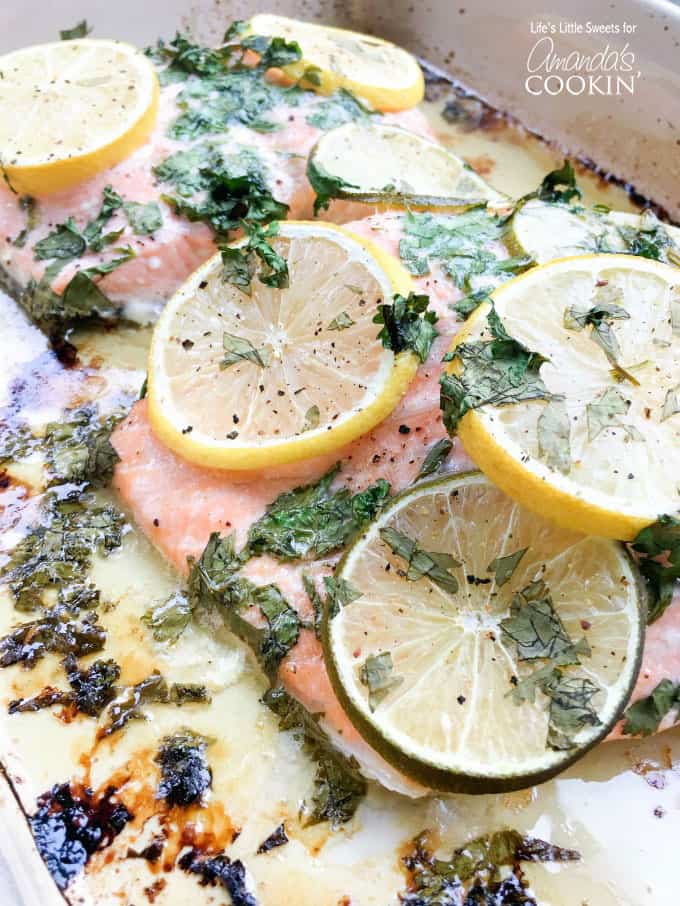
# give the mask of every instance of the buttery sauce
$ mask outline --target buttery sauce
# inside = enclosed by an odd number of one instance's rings
[[[120,548],[94,564],[91,577],[112,607],[101,615],[109,634],[104,654],[120,663],[124,683],[136,683],[157,667],[169,681],[205,683],[212,695],[211,706],[152,706],[153,719],[131,722],[121,734],[96,742],[94,721],[81,717],[65,723],[51,710],[8,716],[7,702],[51,684],[64,685],[56,656],[45,657],[31,672],[16,666],[0,671],[0,756],[25,812],[34,813],[37,797],[68,779],[100,792],[115,783],[117,798],[133,816],[108,848],[96,854],[68,892],[71,901],[86,904],[172,904],[229,902],[221,887],[198,887],[198,879],[173,866],[183,846],[202,841],[204,853],[226,852],[230,859],[241,859],[260,906],[395,906],[406,881],[399,859],[410,839],[427,828],[438,838],[442,856],[477,835],[509,827],[582,852],[581,862],[525,866],[532,890],[542,906],[669,906],[678,902],[675,851],[680,834],[680,729],[649,739],[604,744],[556,779],[537,788],[502,796],[435,796],[413,802],[372,785],[352,822],[333,832],[325,825],[302,827],[299,806],[310,791],[314,767],[290,736],[279,732],[274,715],[259,701],[266,685],[239,642],[226,632],[190,627],[173,648],[155,642],[138,617],[178,588],[178,577],[136,528],[130,527]],[[56,363],[40,333],[28,325],[14,302],[2,295],[0,405],[14,404],[36,427],[48,422],[66,405],[95,398],[104,411],[122,398],[134,398],[144,378],[149,329],[83,330],[71,338],[79,353],[79,365],[66,372]],[[441,141],[470,162],[493,186],[517,197],[531,190],[562,160],[559,152],[472,99],[462,99],[446,85],[430,85],[426,111]],[[159,770],[153,760],[160,738],[184,725],[216,740],[207,750],[214,777],[205,808],[180,816],[155,798]],[[39,472],[26,467],[10,474],[0,504],[0,551],[11,548],[27,519]],[[619,209],[636,210],[625,191],[583,169],[578,176],[587,203],[602,202]],[[5,590],[0,590],[0,635],[9,630],[17,618]],[[289,843],[259,855],[256,849],[284,821]]]

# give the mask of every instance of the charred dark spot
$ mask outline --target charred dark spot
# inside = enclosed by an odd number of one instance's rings
[[[75,876],[81,872],[93,854],[109,845],[133,817],[123,803],[113,801],[116,791],[112,786],[99,797],[91,789],[67,782],[57,785],[38,799],[36,812],[29,820],[37,848],[58,887],[63,890]]]
[[[257,854],[261,854],[266,853],[275,848],[282,846],[289,842],[289,838],[287,836],[284,823],[282,822],[259,846],[257,850]]]
[[[211,858],[204,858],[195,850],[189,850],[178,862],[179,867],[186,872],[200,876],[202,885],[214,885],[219,882],[227,891],[231,898],[232,906],[258,906],[256,898],[247,890],[245,879],[245,867],[240,860],[231,861],[224,853]]]

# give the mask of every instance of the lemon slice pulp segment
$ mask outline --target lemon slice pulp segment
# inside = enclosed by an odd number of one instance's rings
[[[670,265],[635,256],[602,254],[559,259],[531,270],[499,287],[492,295],[496,314],[509,337],[544,359],[539,368],[519,376],[516,386],[489,355],[493,338],[489,303],[481,305],[456,338],[451,372],[472,405],[458,422],[458,433],[472,459],[502,489],[524,505],[568,528],[627,541],[662,514],[677,511],[680,500],[677,464],[680,460],[680,270]],[[483,355],[472,364],[475,351]],[[489,380],[495,391],[487,394]]]
[[[349,717],[368,741],[404,773],[434,789],[485,794],[522,788],[544,781],[573,762],[606,734],[624,708],[639,668],[644,635],[645,605],[637,568],[621,543],[586,537],[556,527],[517,505],[477,472],[422,483],[394,499],[343,557],[335,576],[351,586],[353,599],[326,620],[324,645],[331,679]]]
[[[322,193],[330,178],[336,187],[335,196],[387,207],[408,207],[419,209],[454,209],[488,201],[502,201],[504,197],[491,187],[460,158],[439,144],[424,137],[392,125],[350,122],[325,133],[310,154],[307,171],[308,178],[317,192]]]
[[[249,30],[252,34],[279,37],[299,42],[302,52],[302,59],[284,67],[284,72],[296,81],[308,75],[307,84],[321,93],[329,94],[340,88],[347,89],[368,101],[376,109],[382,111],[396,111],[415,107],[424,97],[424,78],[417,60],[405,50],[379,38],[347,30],[319,25],[270,14],[258,14],[249,21]]]
[[[289,462],[332,451],[361,435],[387,416],[403,395],[417,368],[417,356],[408,350],[396,355],[376,338],[379,330],[373,320],[378,304],[398,293],[409,294],[413,281],[396,259],[348,231],[326,223],[282,222],[270,245],[288,262],[289,288],[270,288],[254,276],[250,295],[225,280],[219,253],[199,268],[168,303],[154,331],[149,360],[149,411],[152,424],[159,437],[182,456],[203,465],[233,469],[252,469]]]
[[[83,39],[58,42],[25,48],[0,57],[0,161],[10,183],[16,191],[34,194],[53,192],[71,187],[118,163],[146,141],[154,126],[158,105],[159,85],[153,65],[142,52],[125,43],[106,40]]]

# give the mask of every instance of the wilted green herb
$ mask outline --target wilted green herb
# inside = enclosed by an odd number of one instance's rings
[[[67,410],[60,420],[46,425],[45,440],[47,447],[47,460],[51,475],[52,483],[59,482],[88,483],[94,487],[108,484],[119,458],[110,441],[110,435],[118,420],[114,415],[101,420],[96,406],[89,405],[73,410]]]
[[[250,529],[248,543],[250,551],[255,554],[269,553],[280,559],[317,558],[325,556],[342,547],[373,517],[388,498],[390,489],[389,485],[384,479],[355,495],[346,487],[331,493],[330,488],[340,469],[336,465],[316,483],[296,488],[281,495],[267,507],[266,512]]]
[[[156,231],[162,227],[163,221],[161,210],[159,205],[155,200],[147,203],[131,202],[124,203],[123,208],[133,231],[136,235],[142,236],[151,235]]]
[[[380,536],[384,543],[389,546],[393,553],[408,563],[408,571],[403,575],[410,581],[416,581],[426,576],[435,584],[447,593],[456,594],[459,586],[456,578],[450,571],[461,566],[460,562],[448,553],[422,550],[415,540],[393,528],[385,527],[380,530]]]
[[[355,322],[347,312],[343,311],[334,318],[328,325],[328,330],[341,331],[353,326]]]
[[[557,203],[569,203],[574,199],[580,199],[582,194],[576,182],[576,176],[571,162],[565,159],[561,168],[555,169],[546,175],[537,191],[528,197],[535,197],[542,201]]]
[[[639,566],[647,584],[651,597],[648,612],[648,623],[652,623],[662,615],[672,600],[674,589],[680,577],[680,519],[670,515],[660,515],[656,522],[640,531],[632,543],[633,549],[644,556],[639,560]],[[657,559],[663,557],[662,563]]]
[[[315,403],[306,410],[304,417],[303,424],[301,430],[303,433],[310,430],[313,430],[318,427],[320,420],[320,412],[319,408]]]
[[[566,475],[570,472],[572,463],[571,458],[571,444],[570,440],[571,428],[568,411],[564,397],[553,396],[547,403],[538,418],[537,423],[538,451],[539,458],[548,466]]]
[[[441,397],[440,402],[445,426],[451,435],[455,433],[460,419],[469,411],[485,405],[506,405],[530,399],[549,399],[550,395],[539,373],[540,366],[545,360],[543,356],[530,350],[509,335],[492,305],[486,319],[493,340],[457,345],[452,358],[459,360],[463,367],[459,374],[444,374],[441,379]]]
[[[92,29],[84,18],[73,27],[68,29],[60,30],[59,34],[61,41],[78,39],[87,37],[87,36],[92,30]]]
[[[251,283],[255,270],[255,257],[259,258],[261,264],[259,274],[260,282],[268,286],[281,289],[287,288],[289,284],[289,275],[287,261],[275,251],[270,242],[279,232],[278,223],[272,222],[264,229],[256,224],[250,224],[245,221],[241,224],[248,240],[244,245],[235,247],[229,246],[220,246],[224,268],[223,273],[226,281],[239,287],[249,295],[251,291]]]
[[[629,440],[644,440],[638,429],[633,426],[627,425],[621,421],[621,416],[626,415],[631,405],[631,401],[625,398],[619,389],[615,387],[608,387],[590,403],[586,404],[586,415],[588,434],[588,438],[591,442],[603,431],[609,428],[623,428]]]
[[[403,682],[403,677],[393,673],[393,668],[392,654],[388,651],[367,657],[360,669],[360,681],[369,689],[369,710],[374,711],[387,695]]]
[[[225,353],[224,357],[220,362],[220,369],[223,370],[227,368],[231,365],[248,361],[262,368],[266,368],[269,362],[270,353],[268,348],[264,347],[258,350],[245,338],[241,337],[225,332],[223,335],[223,345]]]
[[[145,612],[141,618],[144,623],[151,629],[154,639],[161,642],[175,643],[191,622],[192,614],[192,608],[186,595],[179,591],[172,595],[165,601]]]
[[[321,211],[329,208],[332,199],[344,197],[347,191],[359,187],[329,172],[326,168],[310,157],[307,166],[307,177],[316,194],[314,202],[314,215],[318,216]]]
[[[417,478],[421,479],[439,471],[451,450],[453,445],[451,441],[447,438],[442,438],[434,443],[426,455],[419,472]]]
[[[212,772],[206,756],[206,750],[212,740],[190,730],[185,729],[163,739],[155,759],[161,770],[161,778],[158,789],[158,798],[162,798],[171,806],[187,807],[197,802],[210,787],[212,782]]]
[[[403,222],[404,234],[399,247],[400,257],[410,272],[419,276],[429,274],[432,261],[438,262],[457,287],[470,295],[458,304],[464,306],[458,314],[469,314],[478,304],[475,290],[489,290],[494,283],[520,272],[531,264],[531,259],[526,257],[499,257],[493,246],[504,238],[507,223],[501,218],[488,212],[485,207],[477,207],[454,215],[443,215],[406,213]],[[473,285],[485,280],[483,287]]]
[[[528,548],[522,548],[511,554],[500,557],[494,558],[488,566],[486,571],[495,573],[495,581],[497,586],[501,587],[509,581]]]
[[[75,655],[70,652],[62,663],[71,688],[68,692],[47,686],[36,696],[11,702],[8,709],[10,714],[20,712],[33,712],[55,704],[70,705],[78,712],[94,717],[98,716],[116,694],[115,684],[120,676],[120,669],[114,660],[96,660],[83,671],[78,668]]]
[[[454,851],[450,860],[438,860],[428,844],[428,833],[423,833],[414,839],[412,851],[402,859],[409,876],[408,889],[399,895],[400,902],[409,906],[533,906],[538,906],[537,902],[527,891],[527,885],[518,869],[518,862],[557,862],[578,861],[581,857],[578,852],[559,847],[537,838],[522,835],[516,831],[507,829],[470,840]],[[514,872],[501,880],[500,868],[512,865]]]
[[[544,658],[552,660],[566,657],[574,659],[563,663],[578,663],[577,654],[588,654],[585,639],[575,645],[554,608],[548,588],[541,579],[531,583],[514,595],[509,617],[501,621],[500,627],[504,635],[516,643],[518,657],[522,660],[530,660]]]
[[[668,679],[664,679],[659,682],[650,695],[637,701],[628,708],[624,715],[625,721],[622,732],[627,735],[638,735],[647,736],[656,732],[662,720],[672,711],[680,707],[680,683],[675,683]]]
[[[393,298],[393,304],[384,303],[378,306],[378,312],[372,321],[383,326],[377,338],[381,340],[384,347],[390,349],[396,354],[406,350],[414,351],[421,362],[425,362],[429,355],[432,344],[438,333],[435,327],[438,317],[433,311],[428,309],[429,297],[423,294],[416,294],[412,292],[406,297],[397,293]]]
[[[35,198],[25,195],[18,198],[18,204],[21,210],[26,213],[26,225],[19,233],[12,242],[15,247],[22,248],[25,246],[28,235],[39,225],[39,216],[38,203]]]
[[[612,328],[612,320],[629,320],[630,314],[618,302],[623,300],[623,292],[619,289],[608,284],[597,288],[592,300],[595,304],[588,308],[573,305],[566,310],[564,316],[564,326],[570,330],[584,330],[588,325],[592,327],[592,337],[602,349],[615,370],[618,378],[639,385],[638,380],[619,364],[618,359],[620,351],[618,342]]]
[[[366,782],[360,774],[355,759],[348,759],[333,747],[318,723],[318,716],[311,715],[281,687],[277,686],[267,691],[263,698],[264,703],[276,714],[282,731],[290,731],[302,741],[304,751],[317,764],[312,803],[304,807],[305,823],[309,825],[327,821],[335,828],[348,821],[353,817],[367,790]]]
[[[680,251],[664,225],[651,210],[647,209],[641,213],[639,226],[635,226],[619,224],[617,230],[626,245],[626,249],[629,254],[672,263]]]
[[[489,293],[486,289],[482,289],[470,293],[465,296],[456,303],[451,303],[450,306],[456,313],[461,318],[465,320],[484,302],[492,302]]]
[[[210,703],[211,699],[205,687],[188,684],[174,683],[170,686],[159,671],[155,671],[135,685],[118,688],[116,695],[103,715],[104,719],[98,730],[98,737],[103,738],[118,732],[131,720],[146,720],[145,707],[152,704],[161,704]]]
[[[6,667],[19,663],[30,669],[49,652],[63,655],[74,654],[77,658],[102,650],[107,636],[104,628],[100,625],[96,614],[88,613],[82,617],[74,617],[65,606],[58,604],[51,608],[45,609],[38,618],[18,625],[0,640],[0,667]]]
[[[3,424],[0,428],[0,465],[21,460],[30,456],[33,451],[39,447],[39,439],[34,436],[26,424],[7,425]]]
[[[340,89],[328,97],[321,100],[307,117],[307,124],[324,131],[336,128],[348,122],[359,120],[365,120],[374,115],[374,112],[349,91],[345,89]]]
[[[680,383],[678,385],[668,390],[665,397],[662,410],[661,421],[665,420],[680,412]]]

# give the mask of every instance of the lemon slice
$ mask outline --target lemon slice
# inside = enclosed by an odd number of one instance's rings
[[[379,302],[412,291],[411,278],[394,258],[351,232],[325,223],[282,222],[271,246],[289,265],[289,289],[270,288],[254,277],[251,296],[224,280],[221,256],[216,255],[194,272],[165,308],[154,332],[150,353],[148,394],[150,420],[158,436],[181,456],[206,466],[234,469],[253,469],[297,460],[334,450],[371,429],[395,407],[416,372],[418,358],[410,350],[395,355],[376,338],[379,330],[373,320]]]
[[[299,42],[302,52],[302,59],[284,67],[284,72],[295,81],[309,75],[307,85],[324,94],[329,94],[340,88],[345,88],[365,99],[376,109],[382,111],[398,111],[416,106],[424,97],[424,78],[417,60],[406,51],[384,40],[356,32],[309,23],[270,14],[258,14],[249,21],[249,29],[252,34],[281,37]]]
[[[462,413],[457,430],[472,460],[501,488],[524,505],[568,528],[628,541],[661,514],[677,511],[680,501],[680,271],[669,265],[629,255],[593,255],[561,259],[538,267],[500,287],[492,293],[501,331],[548,361],[523,369],[526,355],[498,363],[483,344],[492,340],[489,303],[480,306],[456,338],[451,384],[443,392],[443,407],[453,420]]]
[[[329,673],[340,700],[359,731],[387,759],[407,775],[437,790],[489,793],[523,788],[544,781],[573,762],[606,735],[624,708],[638,672],[644,636],[644,597],[637,569],[622,544],[605,539],[585,537],[554,526],[517,505],[477,472],[422,483],[396,498],[346,553],[335,575],[349,584],[354,598],[326,621],[324,642]]]
[[[144,143],[152,131],[156,119],[159,91],[158,80],[152,64],[144,54],[129,44],[106,40],[83,39],[58,42],[25,48],[0,57],[0,160],[5,173],[15,191],[36,194],[54,192],[71,187],[118,163]]]
[[[397,126],[351,122],[324,133],[310,154],[307,170],[309,180],[317,194],[349,199],[385,207],[438,208],[455,209],[489,201],[502,201],[505,197],[493,189],[460,158],[437,143]]]
[[[651,215],[612,211],[606,212],[590,208],[546,202],[534,199],[521,206],[514,215],[510,223],[507,244],[513,253],[532,257],[539,265],[559,257],[592,253],[627,253],[635,234],[645,238],[645,230],[658,229],[664,238],[658,245],[661,260],[668,261],[668,252],[674,248],[680,263],[680,228],[660,223]]]

